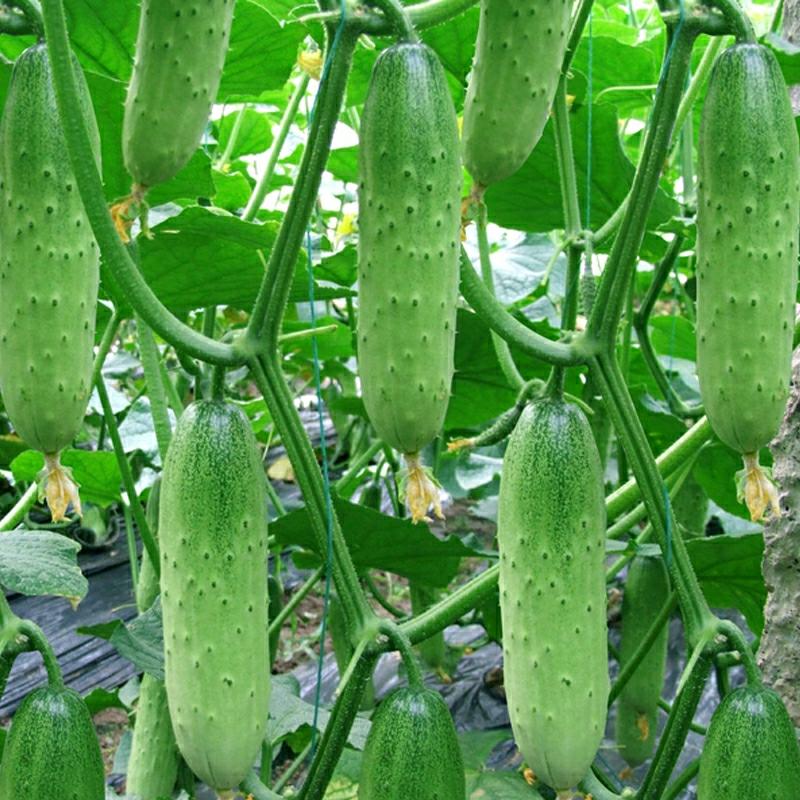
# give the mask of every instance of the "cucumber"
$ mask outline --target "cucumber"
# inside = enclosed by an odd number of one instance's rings
[[[396,691],[383,701],[374,716],[364,751],[357,800],[465,800],[466,793],[463,760],[454,726],[448,707],[438,692],[422,687],[407,687]]]
[[[464,161],[468,171],[478,186],[484,188],[513,175],[525,162],[540,139],[548,118],[560,76],[569,36],[572,3],[566,0],[481,0],[481,11],[475,59],[466,97],[463,124]]]
[[[219,401],[199,401],[188,407],[179,420],[165,461],[160,498],[159,531],[162,564],[161,589],[165,646],[165,680],[171,717],[180,752],[193,771],[211,787],[221,790],[236,787],[250,770],[259,752],[267,721],[270,681],[268,642],[267,533],[267,505],[265,479],[257,447],[248,419],[236,406]]]
[[[3,759],[0,765],[0,798],[13,800],[105,800],[105,781],[103,760],[89,711],[81,697],[71,689],[43,687],[35,690],[27,696],[16,712],[3,752]]]
[[[604,563],[606,522],[602,466],[591,428],[580,409],[559,399],[546,399],[527,405],[511,437],[503,462],[498,510],[499,580],[503,638],[505,684],[511,721],[517,746],[538,777],[560,792],[573,788],[588,772],[604,733],[609,685],[607,651],[606,594]]]
[[[199,145],[218,91],[228,47],[235,0],[196,0],[192,3],[175,0],[143,0],[141,10],[133,73],[126,98],[122,137],[124,162],[137,185],[147,188],[169,180],[190,160]]]
[[[453,374],[459,266],[461,168],[456,114],[443,70],[435,54],[426,45],[402,43],[384,50],[375,64],[362,119],[360,154],[358,359],[365,409],[381,440],[406,455],[409,466],[408,501],[415,519],[424,518],[429,499],[436,505],[438,494],[423,482],[417,453],[440,433],[447,408]],[[414,500],[421,491],[423,508],[420,512]]]
[[[797,244],[800,213],[800,152],[797,133],[784,79],[772,52],[758,44],[735,44],[719,57],[712,73],[702,115],[699,149],[697,237],[697,369],[703,403],[713,429],[724,443],[745,456],[747,473],[744,494],[754,518],[760,518],[768,505],[777,512],[777,493],[760,484],[763,476],[757,461],[758,450],[770,442],[777,431],[788,399],[797,279]]]
[[[668,623],[662,629],[658,637],[621,692],[617,708],[616,731],[616,742],[622,756],[629,765],[637,766],[652,756],[657,736],[658,702],[664,685],[669,629]],[[619,663],[620,669],[628,663],[668,599],[670,590],[668,574],[663,559],[656,557],[639,556],[631,563],[625,583],[622,611],[622,634]]]
[[[800,796],[800,752],[792,723],[781,699],[775,692],[762,685],[739,687],[726,696],[713,715],[701,755],[697,791],[698,800],[787,800]]]
[[[46,455],[47,498],[55,521],[63,518],[70,501],[80,513],[77,491],[66,470],[60,466],[58,453],[71,443],[81,428],[90,394],[99,274],[99,253],[75,183],[58,114],[46,45],[38,43],[23,52],[15,64],[0,127],[0,235],[4,247],[0,261],[0,391],[13,426],[25,443]],[[99,135],[84,77],[76,64],[75,71],[80,101],[96,156],[99,152]]]
[[[180,759],[169,713],[166,690],[163,682],[146,673],[141,682],[126,778],[126,793],[133,800],[157,800],[171,796],[176,781]],[[137,606],[140,614],[151,607],[159,592],[159,581],[146,550],[142,554],[141,568],[136,589]],[[151,533],[157,537],[161,479],[159,476],[151,487],[146,510],[146,517]]]

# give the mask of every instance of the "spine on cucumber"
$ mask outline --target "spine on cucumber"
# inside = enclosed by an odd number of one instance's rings
[[[421,687],[411,687],[398,690],[384,700],[374,716],[365,748],[357,800],[465,800],[466,793],[463,761],[455,729],[448,707],[438,692]]]
[[[500,557],[500,598],[503,633],[505,687],[514,736],[521,753],[539,778],[558,791],[569,791],[587,774],[604,733],[608,692],[606,597],[604,564],[606,527],[602,469],[592,431],[580,408],[558,399],[535,401],[525,409],[510,440],[503,462],[498,513],[498,538]]]
[[[757,44],[735,44],[720,56],[711,75],[700,130],[697,232],[698,265],[697,368],[704,408],[717,435],[729,446],[748,457],[750,471],[757,467],[757,452],[776,435],[788,397],[797,282],[798,224],[800,217],[800,155],[797,132],[783,76],[772,52]]]
[[[514,174],[528,158],[541,137],[551,108],[568,42],[572,3],[567,0],[481,0],[481,12],[475,60],[466,98],[463,126],[464,161],[475,183],[484,188]]]
[[[263,470],[249,421],[236,406],[218,401],[198,401],[182,414],[169,448],[162,477],[159,522],[161,560],[161,592],[165,646],[165,674],[170,713],[180,752],[194,772],[214,789],[234,789],[251,769],[263,740],[267,718],[270,682],[268,645],[267,530],[267,501]]]
[[[375,64],[362,120],[360,155],[359,222],[359,293],[358,356],[365,408],[379,436],[388,444],[411,458],[412,478],[409,482],[409,504],[416,519],[425,516],[416,513],[412,497],[416,478],[421,477],[415,455],[439,434],[448,405],[453,374],[459,259],[461,170],[456,113],[443,70],[435,54],[426,45],[402,43],[384,50]]]
[[[16,431],[28,445],[45,453],[48,473],[54,478],[48,484],[48,498],[54,518],[62,518],[70,501],[79,510],[77,494],[59,462],[58,453],[72,442],[81,427],[90,394],[100,256],[74,180],[58,113],[46,45],[38,43],[22,53],[15,64],[0,127],[0,236],[4,246],[0,258],[0,383],[5,407]],[[99,136],[86,84],[78,65],[74,66],[79,98],[95,151],[99,155]]]
[[[126,778],[126,793],[133,800],[160,800],[171,796],[176,781],[180,759],[169,713],[165,684],[151,675],[145,673],[141,682]],[[151,607],[159,592],[159,581],[148,554],[144,550],[136,590],[137,607],[141,614]],[[146,516],[151,533],[157,538],[161,478],[158,478],[151,488],[147,503]]]
[[[188,3],[177,0],[143,0],[142,4],[133,73],[126,100],[123,129],[123,147],[125,164],[137,185],[149,187],[169,180],[187,163],[199,145],[218,91],[230,36],[235,0],[198,0]]]
[[[105,800],[105,784],[103,760],[90,714],[82,698],[71,689],[44,687],[30,693],[15,713],[11,729],[5,744],[0,772],[0,797],[17,800]]]
[[[701,755],[697,791],[698,800],[724,800],[736,798],[751,800],[786,800],[800,796],[800,752],[793,724],[779,696],[771,690],[759,685],[739,687],[725,697],[713,715]]]
[[[630,766],[637,766],[652,756],[657,736],[658,704],[664,682],[669,631],[669,626],[665,624],[651,648],[622,690],[617,706],[616,741],[621,755]],[[621,670],[631,659],[669,597],[669,579],[663,560],[657,557],[637,556],[631,564],[625,584],[622,612],[622,635],[619,663]]]

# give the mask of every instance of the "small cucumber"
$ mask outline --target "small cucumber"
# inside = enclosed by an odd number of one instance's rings
[[[726,696],[713,714],[701,755],[697,791],[698,800],[789,800],[800,797],[800,751],[792,722],[779,696],[765,686],[745,686],[734,690]]]
[[[189,3],[178,0],[142,0],[133,73],[126,100],[123,128],[123,149],[125,164],[136,184],[148,188],[171,179],[190,159],[198,147],[219,87],[230,35],[235,0],[199,0]]]
[[[662,629],[653,645],[622,690],[617,706],[616,741],[622,756],[629,765],[637,766],[652,756],[657,736],[658,704],[664,684],[669,628],[668,623]],[[625,583],[622,611],[622,635],[619,664],[621,669],[628,663],[668,599],[670,590],[668,574],[662,558],[638,555],[630,565]]]
[[[15,64],[6,100],[0,132],[0,234],[4,249],[0,258],[0,388],[11,423],[26,444],[43,452],[46,458],[47,496],[54,519],[62,519],[70,502],[80,511],[77,491],[65,469],[60,467],[58,453],[72,443],[81,427],[90,395],[99,271],[99,253],[76,186],[57,109],[47,46],[38,43],[23,52]],[[96,155],[99,151],[99,136],[83,73],[74,65],[80,102]]]
[[[264,472],[249,421],[236,406],[218,401],[199,401],[184,410],[173,435],[162,476],[158,533],[161,547],[161,596],[164,626],[166,686],[171,717],[179,749],[192,770],[215,790],[236,788],[251,768],[263,741],[267,720],[270,683],[268,629],[267,544],[267,504]]]
[[[464,160],[468,171],[478,185],[484,188],[514,174],[528,158],[541,137],[548,117],[558,83],[569,36],[572,3],[567,0],[481,0],[481,12],[475,60],[466,98],[463,125]]]
[[[448,707],[438,692],[421,687],[408,687],[396,691],[384,700],[373,717],[364,752],[358,794],[358,800],[465,800],[466,791],[463,761],[454,725]]]
[[[789,389],[797,280],[797,245],[800,214],[800,150],[795,122],[781,70],[773,53],[760,44],[734,44],[719,57],[712,73],[703,110],[699,144],[697,239],[697,369],[703,402],[711,425],[722,441],[745,457],[746,467],[742,492],[754,519],[760,519],[768,508],[778,514],[777,493],[758,468],[758,451],[774,438],[785,410]]]
[[[579,407],[558,399],[546,399],[527,405],[512,435],[503,462],[498,511],[499,579],[503,637],[505,685],[512,727],[519,750],[539,778],[558,791],[571,790],[588,772],[604,733],[609,682],[607,655],[606,593],[604,562],[606,521],[602,467],[591,428]]]
[[[358,356],[364,403],[369,417],[381,439],[407,456],[409,467],[407,499],[415,520],[423,519],[431,502],[438,509],[438,491],[427,483],[417,453],[439,434],[447,411],[454,368],[456,313],[458,295],[461,168],[456,114],[444,71],[433,51],[425,45],[402,43],[384,50],[375,63],[362,119],[360,154],[359,219],[359,289]]]
[[[103,760],[90,714],[82,698],[71,689],[43,687],[30,693],[17,710],[3,752],[3,759],[0,765],[0,797],[4,800],[105,800],[105,780]]]

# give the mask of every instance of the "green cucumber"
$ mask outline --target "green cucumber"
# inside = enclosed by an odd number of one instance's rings
[[[616,742],[621,755],[630,766],[637,766],[652,756],[657,736],[658,703],[664,685],[669,629],[668,623],[662,629],[649,651],[622,690],[618,700],[616,726]],[[662,558],[638,555],[631,563],[625,583],[622,611],[622,634],[619,663],[621,669],[628,663],[669,598],[670,589],[668,574]]]
[[[762,685],[739,687],[726,696],[713,714],[701,755],[697,791],[698,800],[789,800],[800,796],[800,752],[793,725],[781,699],[775,692]]]
[[[176,0],[143,0],[141,10],[133,73],[126,98],[123,128],[123,152],[126,167],[136,183],[143,187],[150,187],[171,179],[190,159],[198,147],[219,88],[232,25],[234,0],[196,0],[192,4]]]
[[[588,772],[604,733],[609,685],[607,654],[606,594],[604,563],[606,522],[602,467],[592,431],[581,409],[560,399],[543,399],[526,407],[511,437],[503,462],[498,510],[499,580],[503,635],[505,687],[516,744],[536,775],[559,792],[573,788]]]
[[[103,760],[90,714],[82,698],[72,689],[44,687],[30,693],[17,710],[5,745],[0,770],[0,797],[17,800],[105,800],[105,780]]]
[[[165,646],[165,677],[170,713],[179,749],[192,770],[209,785],[219,790],[236,787],[250,770],[259,752],[267,721],[270,681],[268,636],[267,537],[267,503],[264,472],[249,421],[236,406],[219,401],[199,401],[185,410],[176,427],[163,470],[158,531],[161,549],[161,593]]]
[[[57,109],[47,48],[39,43],[22,52],[15,64],[0,128],[0,235],[4,247],[0,263],[0,385],[6,409],[16,431],[28,445],[46,454],[46,475],[54,474],[46,489],[54,519],[62,519],[70,501],[80,510],[74,486],[59,464],[58,453],[72,442],[81,427],[91,391],[95,321],[99,276],[99,253],[76,186]],[[95,151],[99,155],[99,136],[84,76],[76,64],[75,71],[80,102]]]
[[[366,412],[381,439],[407,456],[413,472],[418,452],[440,433],[448,405],[453,374],[457,301],[458,297],[461,168],[456,114],[443,69],[435,54],[426,45],[401,43],[384,50],[375,64],[362,119],[360,157],[359,218],[359,288],[358,359]],[[409,481],[409,504],[418,519],[411,497],[414,480]]]
[[[126,779],[126,794],[132,800],[159,800],[170,797],[176,782],[180,758],[170,718],[166,690],[163,682],[149,674],[144,674],[141,682]]]
[[[513,175],[525,162],[540,139],[548,118],[559,79],[569,36],[572,3],[565,0],[481,0],[481,11],[475,59],[466,97],[463,124],[464,161],[468,171],[479,187],[485,187]]]
[[[176,781],[180,759],[169,713],[166,691],[163,682],[146,673],[141,682],[126,778],[126,793],[134,800],[157,800],[171,796]],[[142,554],[141,566],[136,589],[137,606],[140,614],[151,607],[159,592],[159,581],[146,550]],[[161,477],[152,484],[147,504],[146,517],[151,532],[157,538]]]
[[[758,44],[735,44],[719,57],[712,73],[703,110],[699,146],[697,237],[697,369],[703,403],[712,427],[723,442],[746,457],[748,506],[756,519],[768,504],[777,509],[777,493],[767,493],[759,484],[757,454],[776,434],[788,399],[797,280],[797,244],[800,213],[800,152],[797,132],[782,72],[772,52]]]
[[[383,701],[373,717],[364,752],[358,794],[358,800],[460,800],[465,800],[466,791],[463,761],[454,725],[448,707],[438,692],[422,687],[408,687],[396,691]]]

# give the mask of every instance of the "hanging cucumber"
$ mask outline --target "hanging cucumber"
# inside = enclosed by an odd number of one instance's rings
[[[456,733],[448,707],[438,692],[419,686],[410,686],[396,691],[382,702],[374,716],[365,747],[358,793],[359,800],[460,800],[465,800],[466,791],[463,761]]]
[[[751,685],[736,689],[726,696],[713,715],[701,755],[697,791],[698,800],[786,800],[800,796],[800,754],[793,724],[780,698],[775,692],[760,685]]]
[[[70,502],[80,514],[80,500],[69,470],[60,465],[60,451],[71,443],[81,428],[90,394],[100,256],[75,184],[58,113],[46,45],[38,43],[22,53],[15,64],[0,127],[0,234],[4,249],[0,258],[0,388],[8,415],[17,433],[30,446],[45,454],[45,467],[40,476],[40,485],[47,499],[54,521],[63,520]],[[99,151],[99,136],[85,80],[76,64],[75,73],[81,105],[96,155]]]
[[[166,690],[163,682],[146,673],[141,682],[126,777],[126,793],[133,800],[158,800],[171,796],[177,777],[180,762],[180,758],[169,714]],[[137,608],[141,614],[151,607],[159,592],[159,581],[146,550],[142,554],[141,568],[136,589]],[[151,487],[146,510],[146,519],[151,532],[157,538],[161,477]]]
[[[421,43],[402,43],[384,50],[375,64],[362,119],[360,158],[359,221],[359,291],[358,356],[364,403],[369,417],[380,438],[405,455],[408,467],[405,495],[414,521],[424,520],[431,504],[441,517],[438,490],[421,465],[419,453],[441,430],[448,404],[453,373],[459,258],[461,170],[456,113],[443,70],[434,52]]]
[[[765,471],[758,466],[758,451],[776,435],[788,399],[797,280],[797,246],[800,211],[800,155],[798,137],[784,79],[773,53],[759,44],[736,44],[719,56],[710,80],[700,130],[697,232],[697,369],[703,402],[712,427],[723,442],[743,455],[745,468],[740,474],[740,494],[756,521],[767,512],[779,514],[777,492]]]
[[[39,688],[27,696],[16,712],[3,752],[3,759],[0,765],[0,798],[18,800],[105,800],[105,780],[102,756],[90,714],[82,698],[75,692],[62,686]]]
[[[664,682],[669,631],[669,626],[665,625],[651,648],[622,690],[618,700],[616,726],[616,742],[621,755],[630,766],[637,766],[652,756],[657,735],[658,705]],[[631,563],[625,583],[622,611],[622,634],[619,663],[621,669],[629,662],[667,601],[670,591],[668,574],[662,558],[639,555]]]
[[[468,88],[463,121],[463,143],[465,164],[480,194],[484,188],[514,174],[528,158],[541,137],[549,114],[560,76],[569,36],[572,3],[567,0],[481,0],[481,11],[475,60]]]
[[[268,710],[270,680],[268,644],[267,531],[267,501],[263,469],[249,421],[236,406],[218,401],[197,401],[180,417],[165,461],[160,498],[159,535],[162,562],[161,589],[165,646],[165,674],[170,713],[180,752],[194,772],[214,789],[229,789],[238,785],[252,767],[264,736]]]
[[[604,733],[609,682],[607,658],[606,594],[604,566],[606,526],[602,466],[591,429],[581,409],[558,398],[533,402],[525,409],[512,435],[503,461],[498,513],[498,539],[500,555],[500,597],[503,633],[505,685],[514,737],[523,756],[539,778],[565,795],[587,774]]]
[[[230,35],[235,0],[198,0],[188,3],[177,0],[143,0],[141,10],[133,73],[126,98],[123,128],[123,153],[126,167],[141,190],[169,180],[187,163],[198,147],[219,87]]]

